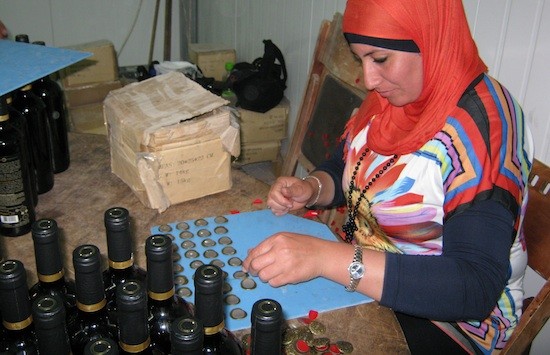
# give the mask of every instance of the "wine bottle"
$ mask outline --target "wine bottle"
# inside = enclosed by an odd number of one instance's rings
[[[214,354],[235,355],[243,353],[240,343],[233,334],[225,328],[223,308],[223,272],[217,265],[205,264],[200,266],[196,269],[194,277],[195,295],[195,317],[203,322],[204,330],[203,354]]]
[[[34,320],[38,350],[40,354],[57,354],[62,355],[71,353],[70,345],[65,322],[66,313],[63,300],[56,295],[42,295],[33,301],[32,306],[33,322]]]
[[[104,223],[106,231],[106,235],[108,252],[108,258],[109,268],[103,272],[104,283],[106,292],[107,303],[107,308],[111,322],[116,323],[117,319],[116,312],[116,289],[118,285],[128,280],[137,280],[144,283],[146,282],[146,271],[134,264],[132,241],[132,236],[130,226],[130,218],[129,211],[122,207],[113,207],[105,211],[104,216]]]
[[[50,136],[52,167],[54,174],[67,170],[70,164],[70,155],[67,130],[67,113],[64,95],[60,86],[48,76],[44,76],[33,83],[32,87],[33,93],[39,97],[44,103],[46,107],[46,112],[49,120]],[[43,41],[37,41],[32,44],[45,45]]]
[[[109,322],[106,307],[106,301],[101,268],[100,252],[96,245],[86,244],[73,249],[73,264],[75,275],[76,297],[77,310],[76,315],[72,324],[68,324],[68,331],[71,344],[71,349],[74,354],[82,354],[85,346],[89,341],[101,338],[111,338],[117,340],[116,327]]]
[[[170,340],[171,324],[177,318],[184,316],[191,316],[191,310],[187,302],[175,294],[175,290],[173,270],[172,247],[172,242],[170,238],[165,235],[158,234],[147,237],[145,249],[147,262],[147,283],[149,318],[150,334],[152,343],[167,354],[171,350]]]
[[[277,301],[270,299],[260,299],[253,304],[251,315],[251,341],[250,345],[251,355],[279,355],[283,354],[282,337],[283,325],[284,319],[281,305]]]
[[[31,153],[31,163],[35,172],[37,187],[37,193],[42,194],[51,190],[54,184],[54,178],[51,155],[51,144],[50,127],[45,104],[32,91],[32,84],[28,84],[17,91],[13,100],[13,107],[20,112],[23,117],[25,117],[27,128],[26,134]]]
[[[129,280],[117,286],[116,293],[118,309],[117,314],[118,318],[119,346],[122,354],[164,354],[164,352],[155,350],[150,338],[149,332],[147,298],[145,287],[139,281]]]
[[[171,355],[202,355],[203,351],[204,331],[202,323],[197,319],[190,317],[179,317],[171,324]]]
[[[27,287],[27,283],[26,272],[23,264],[18,260],[6,260],[0,264],[0,293],[2,320],[3,324],[6,329],[6,339],[5,348],[0,350],[1,353],[18,354],[38,354],[32,314],[31,303]]]
[[[11,237],[20,236],[29,232],[35,219],[35,211],[32,197],[31,182],[28,176],[31,172],[29,170],[29,165],[23,153],[19,135],[10,116],[6,99],[3,95],[0,99],[0,234]]]
[[[31,302],[43,295],[58,296],[63,302],[67,315],[75,315],[74,310],[76,306],[76,292],[74,282],[66,279],[59,243],[59,233],[58,226],[55,220],[46,218],[34,222],[32,228],[32,235],[38,282],[30,287],[30,291]]]
[[[84,355],[119,355],[119,348],[117,342],[110,338],[97,338],[99,339],[92,340],[87,343],[84,349]]]
[[[30,184],[33,206],[36,207],[38,200],[36,176],[35,176],[31,158],[32,155],[28,137],[29,135],[27,122],[25,117],[17,110],[13,106],[13,100],[12,93],[5,94],[5,96],[12,125],[17,132],[21,147],[21,152],[24,162],[25,160],[27,173],[26,176],[29,184]]]

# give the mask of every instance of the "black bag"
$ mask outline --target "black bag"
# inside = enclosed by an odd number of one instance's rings
[[[284,91],[286,88],[287,72],[283,56],[279,48],[270,40],[263,40],[264,46],[264,53],[263,57],[257,58],[251,63],[242,62],[236,63],[228,79],[228,84],[236,94],[237,98],[237,106],[253,111],[264,113],[279,104],[283,97]]]

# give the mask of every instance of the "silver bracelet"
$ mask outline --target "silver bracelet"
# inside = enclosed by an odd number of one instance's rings
[[[301,179],[304,181],[309,178],[313,179],[317,182],[318,186],[318,188],[316,196],[313,202],[309,203],[305,205],[306,208],[310,208],[316,205],[320,197],[321,192],[322,188],[322,184],[321,180],[317,177],[312,175],[308,175]]]

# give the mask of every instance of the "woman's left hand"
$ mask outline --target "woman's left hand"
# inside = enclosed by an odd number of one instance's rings
[[[258,276],[261,280],[268,283],[274,287],[302,282],[312,279],[321,275],[324,266],[322,252],[331,246],[332,242],[306,235],[287,232],[282,232],[273,235],[266,239],[249,251],[248,255],[243,262],[243,271],[247,272],[254,276]]]

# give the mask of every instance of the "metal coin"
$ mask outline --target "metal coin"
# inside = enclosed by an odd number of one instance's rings
[[[228,305],[234,305],[239,304],[241,300],[237,296],[233,294],[228,294],[224,299],[225,303]]]
[[[204,247],[212,247],[216,245],[216,243],[213,239],[207,238],[201,242],[201,245]]]
[[[343,353],[347,354],[353,352],[354,348],[352,344],[350,342],[341,340],[339,341],[337,341],[336,344],[337,348]]]
[[[176,243],[172,243],[172,250],[173,252],[177,252],[177,251],[179,248],[177,244]]]
[[[194,260],[194,261],[190,263],[190,267],[193,269],[197,269],[198,268],[204,264],[201,260]]]
[[[243,271],[239,270],[240,271],[236,271],[233,275],[233,277],[236,279],[240,279],[245,278],[249,275]]]
[[[170,233],[165,233],[165,235],[173,241],[175,240],[175,237]]]
[[[189,231],[185,231],[181,232],[179,236],[180,236],[180,238],[184,239],[188,239],[193,238],[194,234]]]
[[[226,227],[222,226],[219,226],[214,229],[214,232],[219,235],[222,234],[226,234],[228,233],[228,229]]]
[[[175,277],[174,282],[177,285],[186,285],[188,282],[188,278],[185,276],[182,275]]]
[[[218,254],[215,250],[211,249],[207,249],[209,250],[204,251],[203,255],[205,258],[210,259],[214,258],[218,256]]]
[[[191,259],[196,258],[200,255],[199,254],[196,250],[192,249],[185,251],[185,257]]]
[[[172,261],[175,262],[179,261],[181,259],[181,255],[180,254],[176,252],[177,253],[173,253],[172,256]]]
[[[241,287],[246,290],[249,290],[257,288],[255,287],[257,286],[255,281],[251,278],[247,277],[248,278],[244,278],[241,282]]]
[[[224,283],[222,289],[222,293],[225,294],[226,294],[232,291],[232,287],[229,283],[225,282]]]
[[[204,226],[208,225],[208,223],[205,219],[201,218],[196,220],[195,220],[194,224],[197,226]]]
[[[193,241],[187,240],[181,243],[181,247],[184,249],[191,249],[196,247],[196,245]]]
[[[172,227],[170,225],[166,224],[163,224],[159,226],[159,231],[163,233],[166,233],[172,231]]]
[[[214,220],[217,224],[221,224],[229,222],[228,221],[228,219],[224,216],[216,216]]]
[[[227,246],[222,249],[222,253],[225,255],[232,255],[236,254],[236,249],[230,246]]]
[[[315,335],[317,335],[324,334],[326,330],[326,326],[324,324],[314,320],[309,324],[309,328],[311,332]]]
[[[228,260],[229,265],[234,266],[238,266],[242,265],[242,260],[240,258],[236,257],[233,257]]]
[[[189,228],[189,227],[188,223],[184,222],[179,222],[178,224],[177,222],[176,229],[184,231],[184,230],[188,230]]]
[[[178,263],[174,263],[173,266],[173,273],[177,274],[183,272],[184,270],[183,266]]]
[[[216,259],[215,259],[210,262],[211,265],[219,266],[217,267],[222,268],[226,265],[225,264],[222,260]]]
[[[246,311],[245,311],[240,308],[236,308],[232,310],[231,310],[230,314],[231,318],[236,319],[242,319],[246,318],[247,314]]]
[[[183,287],[179,289],[178,288],[177,295],[183,298],[188,297],[190,297],[192,295],[192,291],[188,288],[187,287]]]
[[[232,244],[232,239],[227,236],[222,236],[224,237],[219,238],[218,243],[224,245],[228,245]]]
[[[207,229],[200,229],[199,231],[198,229],[197,235],[200,237],[207,237],[211,235],[211,232]]]

